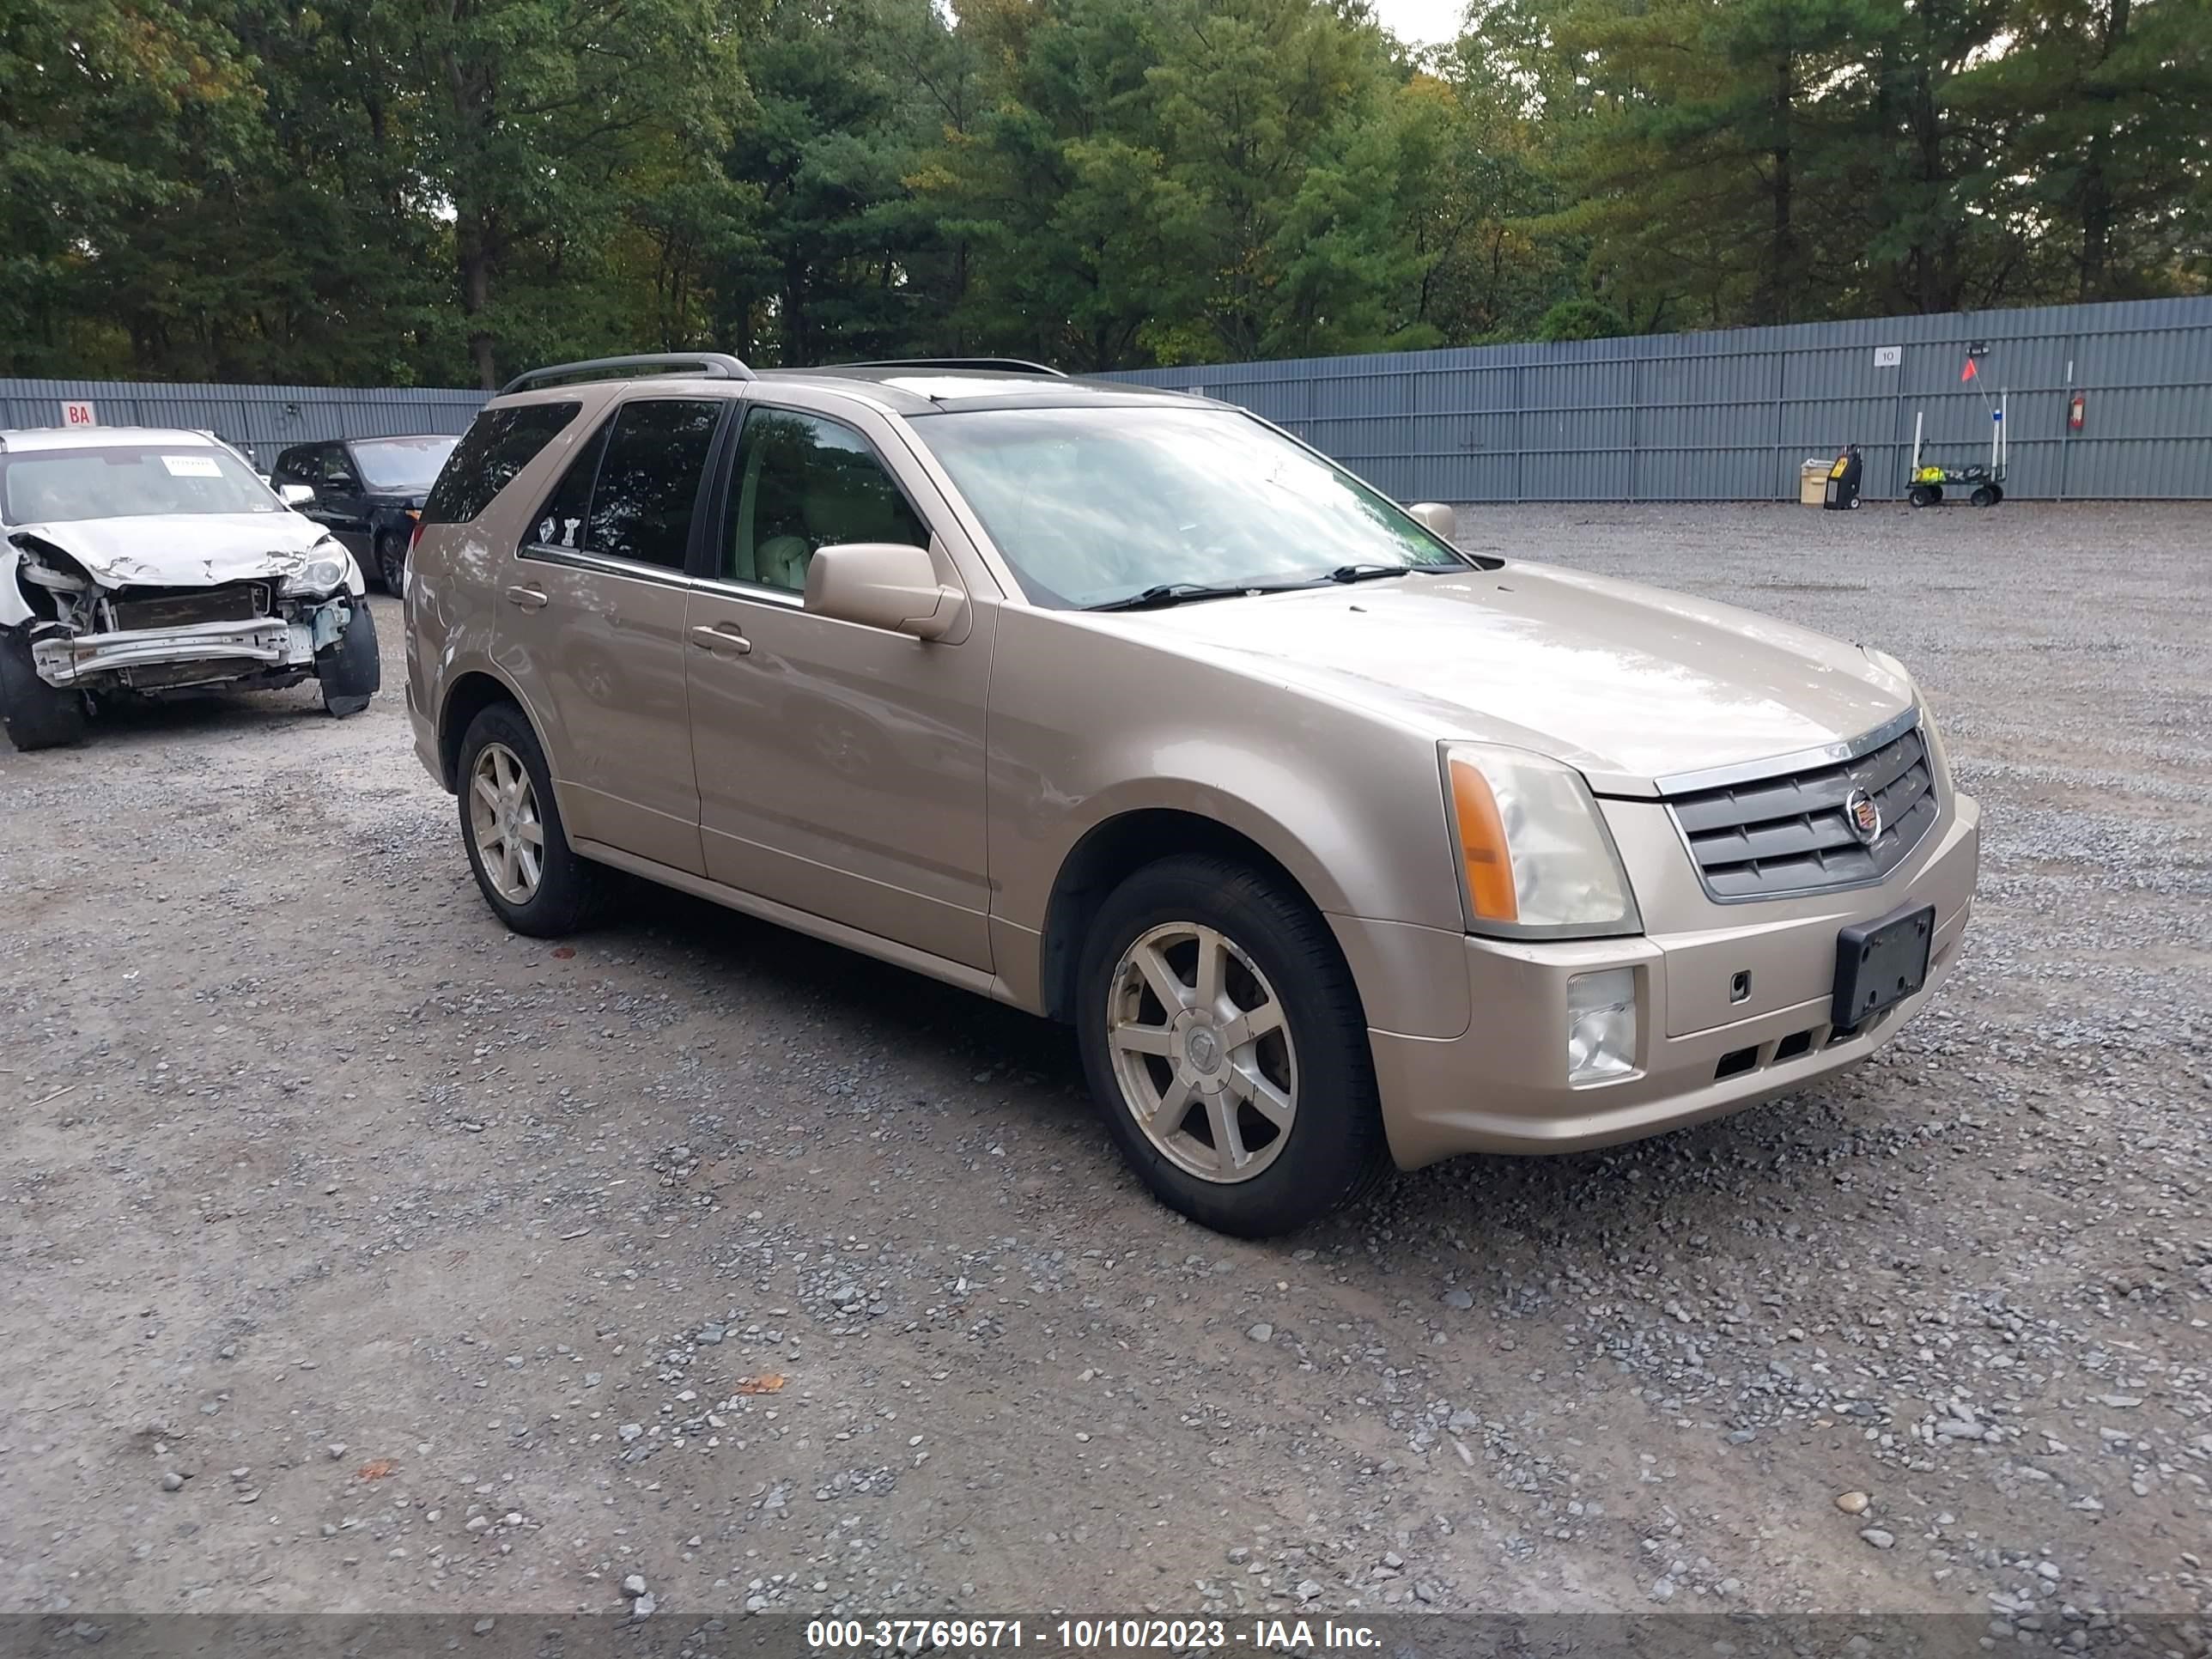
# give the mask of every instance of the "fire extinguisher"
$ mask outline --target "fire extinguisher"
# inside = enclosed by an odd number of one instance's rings
[[[2079,432],[2084,428],[2086,412],[2086,398],[2083,393],[2077,392],[2071,396],[2069,406],[2067,424],[2069,431]]]

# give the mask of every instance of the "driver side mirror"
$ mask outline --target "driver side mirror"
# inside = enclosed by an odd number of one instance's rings
[[[804,595],[805,610],[837,619],[904,633],[922,640],[938,639],[949,631],[959,617],[960,592],[940,582],[928,550],[908,544],[852,543],[817,548],[808,562]]]
[[[1456,518],[1454,509],[1449,505],[1437,502],[1421,502],[1409,505],[1406,509],[1410,515],[1438,537],[1449,541],[1455,535]]]
[[[303,509],[315,502],[316,494],[313,488],[305,484],[288,483],[277,487],[277,493],[285,506],[295,510]]]

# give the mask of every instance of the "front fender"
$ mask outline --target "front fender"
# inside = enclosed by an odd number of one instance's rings
[[[987,791],[994,941],[1011,997],[1030,1006],[1042,997],[1044,942],[1056,887],[1072,854],[1097,827],[1132,811],[1165,808],[1227,826],[1279,862],[1344,937],[1340,917],[1459,937],[1463,929],[1457,870],[1432,732],[1253,672],[1249,657],[1209,657],[1203,648],[1071,613],[1010,605],[1001,610],[994,649]]]

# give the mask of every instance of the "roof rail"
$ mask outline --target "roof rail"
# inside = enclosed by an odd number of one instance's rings
[[[556,365],[526,372],[507,383],[496,395],[504,396],[525,390],[605,376],[611,372],[635,369],[691,369],[702,378],[749,380],[756,378],[753,371],[736,356],[715,352],[645,354],[614,356]]]
[[[874,361],[824,365],[828,368],[875,368],[970,369],[1066,378],[1065,371],[1032,361],[1006,357],[932,357]]]

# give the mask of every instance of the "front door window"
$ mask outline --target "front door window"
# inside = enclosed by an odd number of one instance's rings
[[[862,435],[848,425],[817,416],[763,406],[749,414],[736,459],[731,533],[717,574],[729,580],[799,593],[805,590],[806,568],[814,552],[822,546],[860,542],[888,542],[927,546],[930,533]]]

